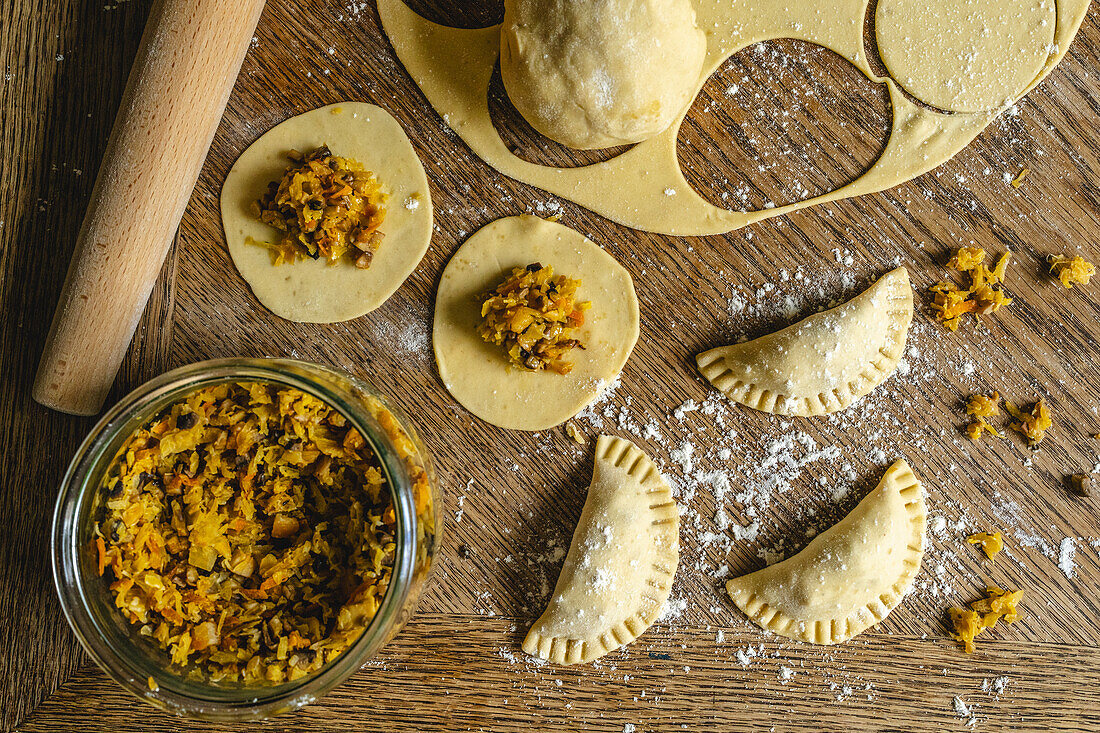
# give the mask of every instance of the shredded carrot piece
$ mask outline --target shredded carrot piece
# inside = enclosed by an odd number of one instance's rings
[[[1079,256],[1068,257],[1057,255],[1050,255],[1047,259],[1050,266],[1050,271],[1062,284],[1066,288],[1072,288],[1076,284],[1087,285],[1092,277],[1096,272],[1095,266],[1090,262]]]
[[[1002,551],[1004,545],[1002,533],[998,531],[992,532],[978,532],[967,537],[968,544],[977,544],[991,561],[995,561],[995,557]]]
[[[971,421],[967,427],[967,435],[973,440],[979,440],[986,431],[997,437],[1003,437],[985,418],[998,416],[1000,397],[998,391],[994,391],[989,395],[974,395],[968,401],[966,407],[966,413],[971,416]]]
[[[952,331],[957,330],[964,315],[971,313],[977,318],[996,311],[1012,302],[1002,289],[1011,255],[1010,251],[1003,254],[991,270],[985,266],[986,254],[983,249],[975,247],[962,247],[949,260],[948,267],[964,273],[970,282],[964,289],[951,282],[940,282],[930,288],[933,295],[932,307],[936,318]]]
[[[96,537],[96,544],[98,556],[98,575],[101,576],[104,574],[107,564],[107,556],[105,543],[102,537]]]
[[[986,597],[971,603],[969,609],[955,607],[948,609],[954,632],[954,638],[963,643],[965,652],[969,654],[975,650],[974,640],[983,630],[993,628],[1000,619],[1010,624],[1019,619],[1018,605],[1025,593],[1021,590],[1009,592],[995,586],[991,586],[986,589]]]

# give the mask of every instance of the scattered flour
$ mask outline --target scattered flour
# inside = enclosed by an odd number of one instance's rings
[[[957,716],[961,718],[968,719],[968,726],[974,719],[972,709],[965,703],[961,697],[955,696],[953,699],[953,709]]]
[[[1076,565],[1075,561],[1076,547],[1076,542],[1074,538],[1070,537],[1065,537],[1061,542],[1059,547],[1058,566],[1068,579],[1074,579],[1076,574]]]

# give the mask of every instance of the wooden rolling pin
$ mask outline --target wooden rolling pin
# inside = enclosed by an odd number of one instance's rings
[[[156,0],[149,17],[78,238],[33,388],[33,398],[47,407],[75,414],[90,415],[100,411],[134,333],[194,187],[256,27],[265,0]]]

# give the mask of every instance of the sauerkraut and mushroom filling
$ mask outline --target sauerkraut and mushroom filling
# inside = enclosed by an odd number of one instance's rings
[[[561,275],[554,275],[553,267],[532,263],[523,268],[516,268],[498,285],[483,297],[478,333],[484,341],[504,348],[510,364],[528,371],[549,370],[565,376],[574,366],[567,358],[571,350],[585,347],[575,336],[575,329],[584,324],[584,314],[591,304],[577,300],[577,291],[581,281]]]
[[[301,258],[326,259],[333,265],[346,256],[359,269],[368,269],[384,237],[379,228],[384,220],[386,197],[378,180],[357,161],[333,155],[326,145],[305,154],[293,149],[287,156],[290,163],[279,180],[270,183],[266,192],[252,207],[252,216],[283,233],[278,242],[252,242],[271,248],[273,264],[292,263]]]
[[[299,390],[266,383],[241,382],[205,387],[170,405],[126,441],[103,480],[104,499],[94,526],[98,568],[120,613],[191,678],[249,684],[277,683],[305,676],[337,657],[359,637],[376,613],[390,583],[395,546],[395,517],[390,491],[371,447],[337,410]]]

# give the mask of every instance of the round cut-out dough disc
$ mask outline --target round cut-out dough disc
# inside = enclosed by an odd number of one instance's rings
[[[344,102],[312,110],[284,121],[264,134],[243,152],[226,177],[221,196],[221,213],[229,252],[237,268],[262,304],[279,316],[293,321],[325,323],[353,319],[377,308],[403,283],[426,253],[432,230],[432,208],[427,179],[422,165],[400,124],[384,109],[368,103]],[[330,265],[323,258],[273,266],[268,248],[245,242],[249,236],[258,241],[275,242],[278,232],[253,218],[248,207],[266,191],[269,182],[279,179],[288,164],[286,154],[291,150],[307,151],[326,144],[335,155],[354,159],[376,175],[388,196],[385,219],[379,231],[386,235],[369,269],[359,269],[348,259]]]
[[[1042,71],[1051,53],[1055,35],[1056,11],[1054,0],[947,0],[940,2],[925,0],[882,0],[877,7],[875,27],[881,57],[893,78],[914,96],[933,107],[954,112],[979,112],[1000,109],[1015,100]]]
[[[611,255],[579,233],[561,224],[526,215],[497,220],[480,229],[459,248],[444,270],[437,293],[433,333],[434,348],[439,375],[454,398],[476,416],[499,427],[532,431],[550,428],[568,420],[593,401],[620,372],[639,336],[639,307],[631,276]],[[480,320],[480,297],[497,285],[512,269],[536,262],[553,267],[555,273],[580,280],[578,298],[592,303],[576,336],[586,348],[572,350],[570,357],[574,365],[568,376],[546,371],[532,372],[511,366],[502,348],[483,341],[475,331]]]

